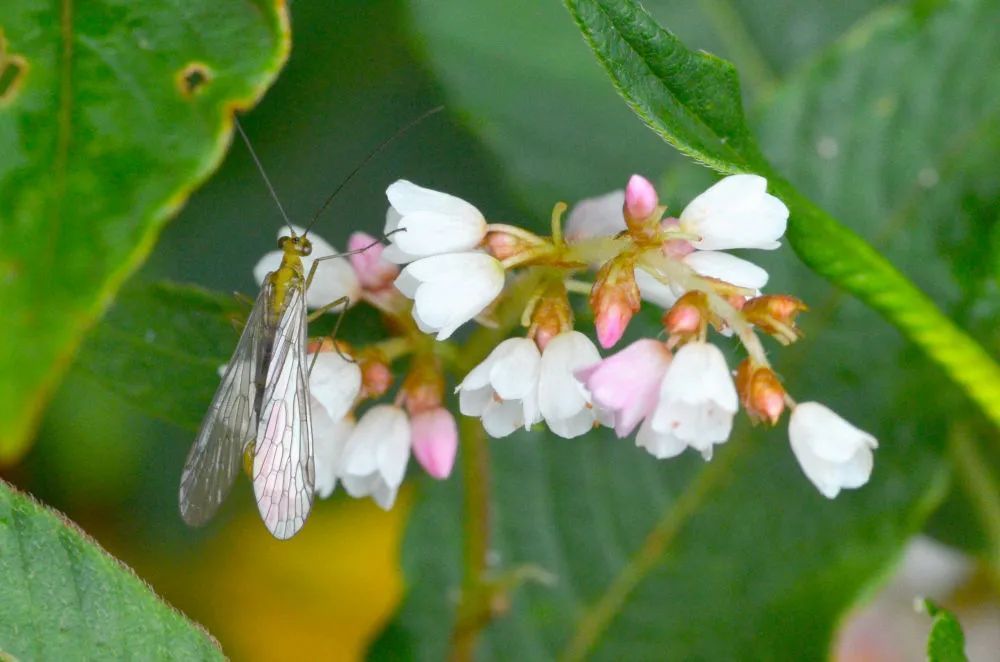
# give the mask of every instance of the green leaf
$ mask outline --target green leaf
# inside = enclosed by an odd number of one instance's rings
[[[87,338],[80,351],[75,367],[108,390],[148,414],[192,430],[199,426],[219,382],[218,369],[230,360],[252,302],[193,286],[162,281],[153,283],[136,282],[124,288],[106,316]],[[338,338],[350,342],[373,342],[385,333],[378,314],[373,308],[361,307],[350,310],[338,332]],[[332,331],[337,316],[330,314],[310,325],[312,336],[320,337]]]
[[[968,659],[964,651],[965,639],[961,626],[956,618],[947,610],[940,608],[930,600],[924,599],[921,603],[923,608],[933,619],[927,643],[927,658],[929,662],[966,662]]]
[[[733,65],[709,53],[690,51],[670,32],[660,27],[648,12],[635,2],[607,2],[600,0],[567,0],[567,5],[590,46],[611,76],[616,88],[635,113],[654,131],[680,151],[723,173],[744,172],[759,169],[763,161],[744,119],[739,79]]]
[[[213,172],[229,142],[232,110],[251,106],[275,77],[288,52],[288,28],[282,2],[229,0],[203,5],[149,2],[127,4],[105,2],[59,3],[33,1],[2,4],[0,23],[6,53],[0,59],[0,200],[0,305],[6,320],[0,331],[0,346],[18,349],[0,354],[0,461],[13,462],[23,451],[46,398],[58,382],[84,334],[109,303],[123,280],[144,260],[166,220],[179,208],[191,190]]]
[[[128,568],[109,555],[71,522],[0,481],[0,608],[0,652],[21,660],[44,659],[224,659],[217,642],[207,633],[157,597],[150,588]]]
[[[786,237],[801,259],[817,272],[879,311],[937,362],[996,423],[1000,424],[1000,367],[986,351],[936,308],[936,304],[866,242],[808,199],[764,162],[743,120],[737,82],[731,65],[719,59],[692,52],[632,0],[567,0],[567,6],[626,102],[655,131],[680,150],[722,172],[755,172],[770,178],[772,191],[786,202],[792,212]],[[938,13],[973,27],[996,20],[997,7],[989,3],[962,2]],[[903,30],[914,31],[926,20],[898,11],[890,14]]]
[[[241,305],[236,299],[197,287],[164,282],[155,284],[139,283],[125,287],[108,314],[89,336],[81,349],[76,366],[111,391],[149,414],[193,430],[199,426],[219,382],[218,369],[230,359],[249,309],[250,301]]]

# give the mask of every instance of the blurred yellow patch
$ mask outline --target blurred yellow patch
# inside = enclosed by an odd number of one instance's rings
[[[281,660],[296,659],[361,660],[368,645],[398,604],[403,586],[397,553],[409,503],[405,491],[392,512],[383,512],[370,499],[318,502],[304,529],[290,541],[279,542],[266,533],[255,511],[246,511],[206,544],[196,558],[187,558],[185,565],[161,566],[151,581],[166,591],[165,597],[218,638],[226,655],[239,660]]]

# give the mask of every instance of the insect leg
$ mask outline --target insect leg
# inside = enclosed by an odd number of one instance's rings
[[[321,257],[314,259],[306,280],[306,288],[307,290],[313,279],[319,263],[325,260],[340,258],[363,253],[379,244],[385,239],[398,232],[404,232],[406,228],[399,228],[384,235],[383,239],[378,239],[363,247],[349,251]]]
[[[350,301],[349,297],[343,296],[311,312],[308,317],[308,322],[312,322],[330,310],[342,304],[344,305],[345,310]],[[340,322],[338,317],[337,326]]]
[[[335,338],[338,332],[343,319],[346,314],[349,298],[345,296],[338,299],[314,311],[310,315],[308,319],[312,321],[319,316],[337,306],[343,304],[343,308],[339,314],[332,330],[328,335],[324,336],[322,340],[330,339],[333,344],[335,350],[342,359],[352,363],[356,362],[353,358],[344,354],[336,343]],[[314,353],[308,372],[310,376],[319,354],[319,351]]]

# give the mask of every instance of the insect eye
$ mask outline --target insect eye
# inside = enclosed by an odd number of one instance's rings
[[[283,249],[285,248],[285,244],[289,239],[289,237],[288,237],[283,236],[278,238],[277,244],[279,249]]]
[[[300,250],[301,255],[306,256],[310,255],[312,251],[311,244],[306,243],[306,244],[301,245]]]

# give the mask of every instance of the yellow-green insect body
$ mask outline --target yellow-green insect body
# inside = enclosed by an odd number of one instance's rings
[[[293,287],[300,287],[304,289],[305,274],[301,258],[310,255],[312,248],[311,242],[305,236],[284,236],[279,239],[278,246],[283,252],[281,264],[277,270],[268,275],[268,279],[274,288],[270,309],[273,319],[269,320],[273,325],[284,311],[289,289]]]
[[[251,477],[260,515],[271,533],[282,540],[293,535],[301,528],[312,506],[315,476],[312,427],[308,385],[308,370],[305,364],[308,319],[304,294],[308,284],[302,260],[313,251],[308,239],[293,233],[278,240],[283,257],[278,268],[266,276],[241,337],[186,462],[181,481],[180,506],[183,519],[193,525],[202,524],[212,516],[228,492],[241,464]]]

